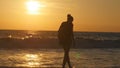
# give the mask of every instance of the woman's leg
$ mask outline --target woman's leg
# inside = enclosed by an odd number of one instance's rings
[[[67,56],[65,52],[64,53],[63,65],[63,68],[65,68],[65,67],[67,60]]]
[[[63,64],[63,68],[65,68],[65,66],[67,62],[67,50],[64,46],[64,55]]]
[[[70,68],[72,68],[70,61],[69,52],[67,56],[67,60],[69,67]]]
[[[70,48],[67,48],[66,53],[66,55],[67,59],[66,57],[69,68],[72,68],[70,61],[69,52]]]
[[[69,68],[72,68],[70,61],[69,54],[70,47],[69,47],[66,45],[65,44],[64,51],[64,55],[63,64],[63,68],[65,68],[65,64],[68,63]]]

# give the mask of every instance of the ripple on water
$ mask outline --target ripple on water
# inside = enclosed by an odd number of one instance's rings
[[[17,67],[60,67],[62,64],[63,54],[63,50],[48,50],[32,49],[10,49],[4,50],[6,49],[1,49],[0,52],[0,66],[6,66],[10,67],[8,66]],[[77,68],[105,68],[119,68],[120,66],[120,49],[79,49],[77,50],[71,50],[70,55],[71,60],[72,64],[73,65]]]

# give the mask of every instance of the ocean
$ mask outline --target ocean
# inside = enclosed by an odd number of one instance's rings
[[[48,39],[52,38],[57,39],[57,31],[39,31],[25,30],[0,30],[0,38],[9,38],[7,37],[11,38],[22,39],[29,38],[33,37],[31,38],[41,38],[39,39],[44,38],[48,38]],[[120,40],[120,32],[74,32],[74,38],[90,39],[99,40]]]
[[[61,67],[62,63],[63,55],[64,54],[63,49],[59,46],[57,36],[57,31],[36,31],[18,30],[0,30],[0,67],[43,67],[56,68]],[[120,68],[120,33],[106,32],[74,32],[74,38],[76,43],[75,45],[71,47],[70,54],[70,56],[71,62],[74,68]]]
[[[0,49],[0,67],[41,67],[56,68],[60,68],[62,66],[63,54],[63,50],[61,49]],[[120,50],[119,48],[113,49],[115,48],[107,49],[101,49],[97,48],[95,49],[71,49],[70,54],[70,56],[71,62],[74,68],[120,68]]]

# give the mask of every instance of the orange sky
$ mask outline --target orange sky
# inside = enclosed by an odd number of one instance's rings
[[[26,30],[58,30],[59,26],[60,26],[61,22],[66,20],[66,16],[68,13],[72,13],[70,14],[73,15],[74,19],[74,30],[77,31],[89,31],[106,32],[120,32],[120,0],[4,0],[0,0],[0,29],[9,29]],[[33,9],[33,7],[32,7],[34,4],[27,5],[28,1],[29,3],[30,1],[34,2],[36,1],[36,2],[41,5],[35,8],[36,4]],[[33,14],[31,13],[30,15],[30,12],[33,12]],[[30,9],[27,8],[31,7],[30,8]]]

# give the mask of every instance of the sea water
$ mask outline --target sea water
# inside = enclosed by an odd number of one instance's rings
[[[14,48],[10,49],[6,47],[7,48],[0,48],[0,67],[52,67],[61,67],[62,65],[63,57],[64,53],[62,49],[59,48],[55,49],[50,49],[32,48]],[[90,49],[71,49],[70,54],[70,58],[72,65],[76,68],[120,68],[120,48],[94,48]],[[4,40],[4,43],[2,40],[5,38],[16,39],[14,40],[14,45],[12,43],[11,47],[14,46],[15,46],[19,45],[16,43],[15,45],[15,40],[20,40],[25,41],[23,40],[31,38],[38,39],[48,39],[52,40],[53,39],[57,39],[57,31],[35,31],[17,30],[0,30],[0,46],[6,46],[4,45],[9,42],[7,40]],[[120,40],[120,33],[104,32],[74,32],[74,38],[77,39],[86,39],[101,40],[103,41],[108,40],[112,40],[116,41]],[[30,46],[23,43],[22,45],[26,46]],[[44,46],[44,44],[40,44],[43,46]],[[50,45],[48,42],[47,45]],[[12,42],[10,40],[9,43]],[[111,43],[114,44],[114,42]],[[6,45],[9,46],[8,44]],[[28,41],[27,43],[29,43]],[[79,45],[78,43],[77,45]],[[33,45],[34,47],[34,44]]]
[[[7,37],[12,38],[21,39],[25,38],[23,39],[28,38],[32,38],[30,37],[34,38],[38,38],[42,39],[47,38],[48,39],[52,38],[53,39],[57,39],[57,36],[58,32],[56,31],[37,31],[23,30],[0,30],[0,38],[9,38]],[[118,32],[74,32],[74,38],[90,39],[97,40],[120,40],[120,33]]]
[[[0,67],[47,67],[51,68],[53,67],[55,68],[60,67],[62,66],[62,62],[64,53],[62,49],[0,49]],[[120,49],[101,49],[97,48],[99,49],[71,49],[70,54],[70,58],[72,65],[76,68],[120,68]],[[67,65],[66,66],[67,68]]]

